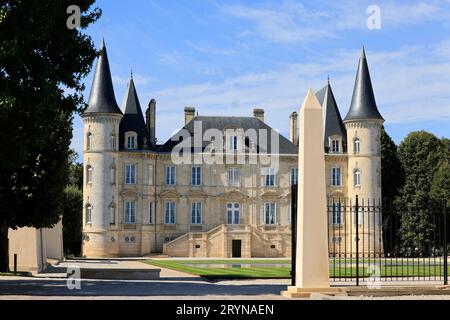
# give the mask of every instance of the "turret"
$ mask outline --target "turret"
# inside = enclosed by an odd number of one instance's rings
[[[328,79],[327,85],[315,94],[316,95],[322,107],[324,123],[324,141],[325,153],[344,153],[347,149],[347,134],[346,129],[341,117],[329,80]]]
[[[360,197],[360,204],[369,205],[378,204],[381,199],[381,144],[380,140],[381,128],[384,120],[378,110],[373,90],[364,48],[363,47],[360,59],[350,109],[344,121],[347,130],[349,183],[348,188],[348,195],[354,202],[357,195]],[[371,247],[365,252],[381,252],[382,248],[382,241],[380,235],[376,230],[381,227],[381,212],[365,212],[359,215],[360,225],[364,225],[365,230],[362,231],[367,234],[368,239],[372,237],[375,239],[365,242]]]
[[[116,172],[118,153],[119,124],[123,115],[116,102],[105,43],[102,41],[100,53],[97,63],[87,109],[82,116],[84,124],[84,176],[83,199],[84,203],[83,216],[83,255],[90,257],[96,257],[108,255],[114,251],[114,236],[111,232],[111,228],[117,223],[117,207],[118,193],[116,183]]]
[[[124,116],[120,124],[120,150],[142,150],[149,149],[149,136],[136,90],[133,78],[131,75],[122,104],[122,109],[124,112]]]

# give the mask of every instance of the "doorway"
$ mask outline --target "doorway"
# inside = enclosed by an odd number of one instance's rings
[[[235,258],[241,258],[241,247],[242,241],[240,240],[232,240],[232,257]]]

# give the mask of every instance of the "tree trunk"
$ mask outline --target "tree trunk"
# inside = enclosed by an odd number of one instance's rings
[[[8,229],[10,229],[6,226],[0,226],[0,272],[9,272],[9,254],[8,235]]]

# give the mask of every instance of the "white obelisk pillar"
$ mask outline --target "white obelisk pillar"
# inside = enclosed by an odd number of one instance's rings
[[[334,293],[329,287],[328,237],[327,227],[326,192],[325,165],[323,135],[323,120],[322,109],[312,89],[309,89],[300,111],[300,124],[298,166],[299,177],[298,188],[297,236],[296,267],[296,287],[291,287],[281,294],[291,297],[309,296],[312,292]]]

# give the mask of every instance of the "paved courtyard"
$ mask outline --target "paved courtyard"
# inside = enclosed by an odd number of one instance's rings
[[[40,299],[44,300],[65,299],[118,299],[179,300],[186,299],[193,300],[271,300],[286,299],[280,296],[280,292],[286,289],[290,283],[289,279],[224,280],[209,281],[203,278],[176,271],[161,268],[161,279],[157,280],[81,280],[81,288],[70,290],[67,285],[66,272],[68,266],[77,265],[84,268],[88,267],[103,268],[155,268],[137,261],[117,260],[102,260],[90,261],[76,261],[64,262],[49,268],[46,272],[30,277],[0,277],[0,300],[11,299]],[[450,300],[450,295],[385,297],[376,299],[423,299]],[[317,294],[310,299],[375,299],[371,297],[339,297],[333,298]],[[388,283],[393,286],[397,283]]]

